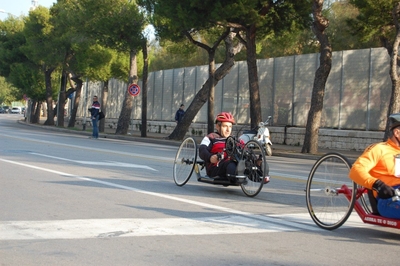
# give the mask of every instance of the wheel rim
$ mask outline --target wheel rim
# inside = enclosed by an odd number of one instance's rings
[[[252,197],[256,196],[261,190],[263,186],[264,182],[264,177],[268,175],[269,171],[268,165],[265,159],[265,154],[263,149],[257,141],[252,140],[247,142],[244,148],[244,155],[242,159],[245,160],[246,168],[245,173],[248,177],[245,183],[241,184],[241,187],[243,191],[247,196]],[[256,164],[256,160],[261,160],[259,164]]]
[[[197,146],[195,140],[190,137],[184,140],[181,144],[179,148],[175,157],[173,169],[173,175],[175,183],[179,186],[182,186],[187,183],[191,176],[197,159]]]
[[[351,168],[351,165],[346,158],[339,154],[332,153],[322,156],[314,165],[307,180],[306,193],[306,200],[309,213],[315,223],[322,228],[330,230],[338,228],[347,220],[351,213],[354,206],[355,200],[356,185],[348,176],[349,169]],[[343,184],[350,189],[349,200],[343,191]]]

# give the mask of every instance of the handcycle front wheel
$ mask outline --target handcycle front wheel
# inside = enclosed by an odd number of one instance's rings
[[[348,176],[351,164],[346,157],[338,153],[328,153],[318,159],[312,168],[308,177],[306,188],[306,200],[308,212],[315,223],[320,227],[327,230],[333,230],[338,228],[345,223],[352,212],[356,199],[357,185]]]
[[[264,184],[264,179],[269,173],[269,167],[266,161],[265,154],[264,150],[262,146],[259,142],[254,140],[250,140],[244,146],[241,160],[243,160],[245,167],[244,173],[247,177],[245,181],[240,185],[243,191],[247,196],[252,197],[256,196],[261,190]]]
[[[173,167],[173,175],[174,181],[178,186],[182,186],[186,184],[190,178],[193,172],[197,158],[197,145],[193,137],[189,137],[184,139],[179,148],[176,154]]]

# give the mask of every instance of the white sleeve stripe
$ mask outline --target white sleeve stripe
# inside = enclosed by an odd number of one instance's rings
[[[204,145],[209,146],[209,145],[211,142],[209,138],[207,137],[203,138],[203,139],[200,144],[200,145]]]

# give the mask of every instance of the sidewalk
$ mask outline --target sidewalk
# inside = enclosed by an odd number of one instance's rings
[[[316,160],[324,154],[334,152],[342,154],[348,158],[352,162],[356,160],[361,155],[362,151],[341,150],[323,149],[319,149],[317,154],[309,154],[301,153],[302,146],[295,146],[273,143],[272,147],[273,151],[273,156],[310,159]],[[105,132],[99,132],[99,139],[105,138],[137,141],[157,143],[166,145],[170,145],[178,147],[182,141],[171,140],[167,139],[168,134],[147,132],[147,137],[141,137],[141,132],[129,130],[127,135],[115,135],[115,129],[105,128]],[[76,134],[91,136],[92,127],[87,127],[85,131],[83,131],[82,125],[76,125],[75,128],[68,128],[66,122],[64,128],[53,126],[44,126],[42,120],[40,124],[30,124],[20,119],[18,123],[27,125],[28,126],[39,127],[44,129],[65,132]],[[194,137],[199,142],[201,141],[201,137]]]

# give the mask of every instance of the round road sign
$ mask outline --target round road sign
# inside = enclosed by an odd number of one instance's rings
[[[140,92],[140,87],[136,84],[131,84],[130,86],[129,84],[128,91],[131,96],[137,96]]]

